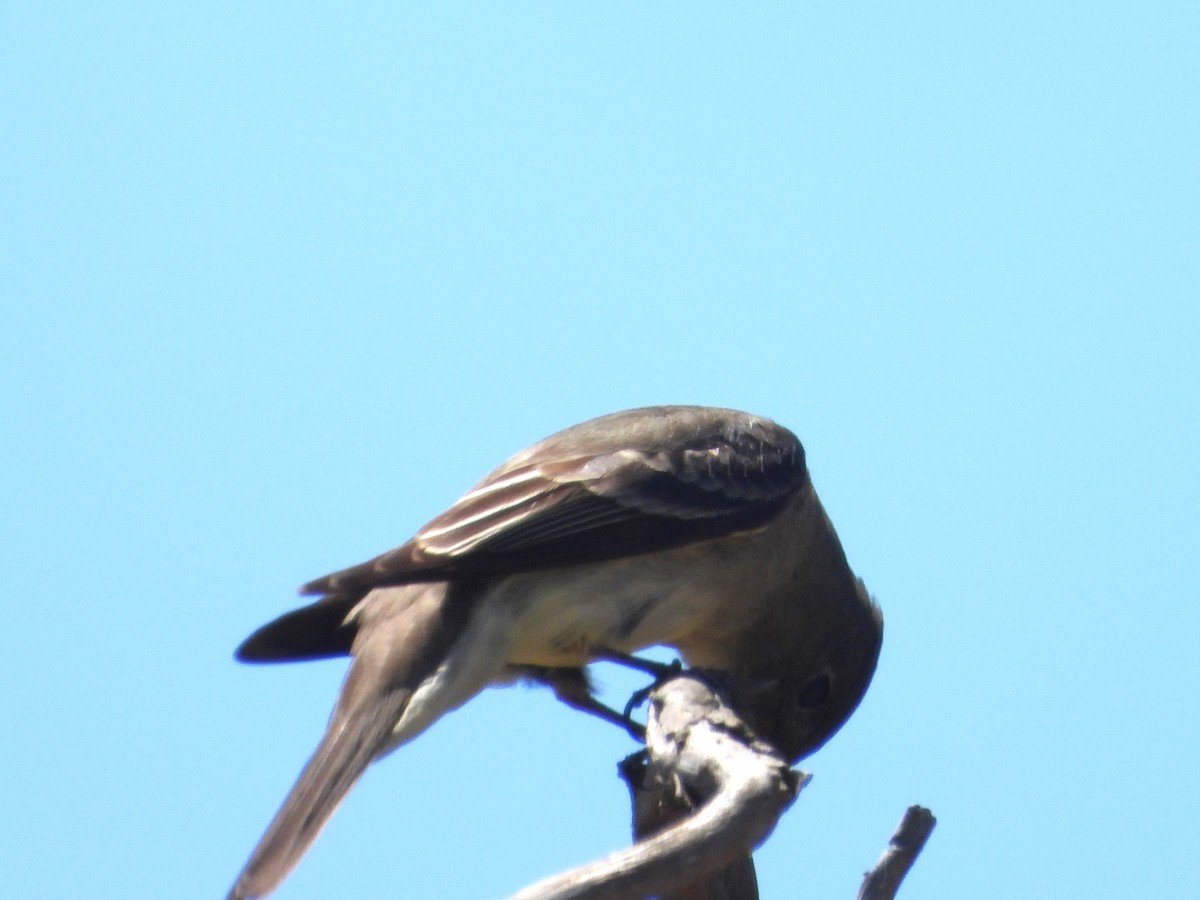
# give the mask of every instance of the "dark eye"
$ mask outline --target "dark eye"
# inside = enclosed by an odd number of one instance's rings
[[[819,706],[828,699],[830,692],[830,679],[828,673],[822,672],[821,674],[805,683],[797,692],[796,701],[801,707],[813,708]]]

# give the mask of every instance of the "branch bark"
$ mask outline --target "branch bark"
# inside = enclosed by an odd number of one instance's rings
[[[624,763],[622,769],[634,797],[637,844],[592,863],[545,880],[515,894],[510,900],[634,900],[654,896],[676,900],[750,900],[757,897],[750,853],[769,836],[779,818],[810,778],[791,769],[768,745],[758,742],[702,675],[693,669],[665,682],[650,693],[646,761],[639,761],[640,753]]]
[[[902,880],[912,866],[936,824],[936,820],[930,810],[920,806],[912,806],[906,812],[883,854],[873,869],[866,874],[858,895],[858,900],[893,900]]]

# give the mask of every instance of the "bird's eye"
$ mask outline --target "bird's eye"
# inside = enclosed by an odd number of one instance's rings
[[[830,692],[830,679],[827,672],[822,672],[821,674],[805,683],[796,694],[796,701],[800,706],[811,708],[819,706],[828,699]]]

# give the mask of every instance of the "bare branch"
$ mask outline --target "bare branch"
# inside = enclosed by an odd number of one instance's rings
[[[911,806],[907,811],[883,854],[873,869],[866,874],[858,895],[858,900],[893,900],[903,879],[913,864],[936,824],[936,820],[930,810],[920,806]]]
[[[640,783],[653,793],[655,786],[670,786],[670,793],[695,809],[681,818],[670,814],[655,826],[653,815],[645,819],[638,813],[636,831],[644,834],[669,821],[665,828],[606,858],[537,883],[513,896],[510,900],[635,900],[656,895],[679,898],[699,896],[711,898],[721,895],[684,893],[686,886],[702,884],[716,874],[742,893],[725,894],[730,898],[754,897],[745,892],[745,866],[750,852],[769,836],[779,818],[808,780],[808,776],[794,771],[766,745],[756,741],[741,721],[694,670],[672,678],[652,691],[647,733],[648,758]]]

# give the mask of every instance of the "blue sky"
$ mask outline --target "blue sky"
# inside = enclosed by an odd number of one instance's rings
[[[320,735],[344,665],[243,668],[230,655],[248,631],[292,605],[297,584],[398,544],[505,457],[564,425],[621,408],[669,401],[735,406],[776,418],[802,436],[815,482],[855,566],[886,611],[886,640],[874,686],[848,727],[804,765],[816,778],[758,856],[763,896],[850,897],[909,803],[931,806],[940,822],[902,897],[1200,896],[1197,659],[1200,276],[1200,9],[1193,2],[836,5],[294,4],[24,4],[6,9],[0,29],[0,524],[11,619],[3,637],[0,864],[12,897],[221,897]],[[370,771],[278,897],[496,897],[627,843],[627,803],[612,767],[633,746],[616,730],[566,712],[543,691],[491,690]],[[627,682],[601,671],[616,697]]]

